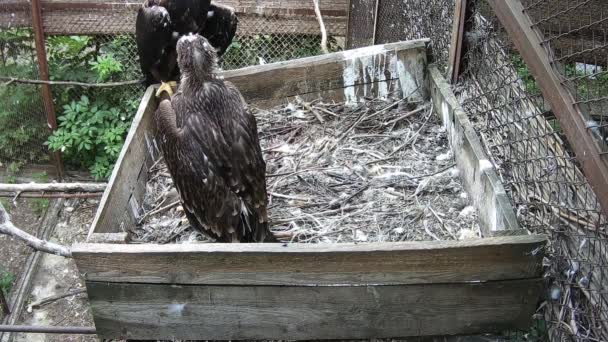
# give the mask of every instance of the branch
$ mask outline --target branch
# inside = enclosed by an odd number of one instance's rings
[[[311,0],[313,1],[315,13],[320,27],[322,39],[321,42],[321,47],[322,51],[326,54],[330,52],[329,51],[327,45],[327,34],[324,22],[321,13],[319,6],[319,0]]]
[[[138,84],[142,82],[142,80],[134,80],[119,82],[97,83],[90,83],[67,81],[50,81],[27,79],[22,79],[10,77],[0,77],[0,81],[5,81],[4,85],[8,85],[12,83],[37,84],[59,85],[70,86],[78,86],[90,88],[91,87],[103,88],[106,87],[114,87],[118,86]]]
[[[66,292],[67,293],[58,294],[48,297],[42,299],[33,303],[28,306],[28,312],[32,312],[32,309],[37,309],[44,305],[67,297],[74,296],[79,294],[86,293],[86,289],[84,288],[79,288],[81,289],[77,289]]]
[[[33,192],[29,193],[20,193],[16,196],[14,192],[0,192],[0,197],[21,198],[99,198],[104,194],[100,192],[88,193],[83,193],[79,192],[73,193],[60,192],[46,193]]]
[[[0,192],[18,192],[16,193],[25,192],[103,192],[107,186],[107,183],[38,183],[16,184],[10,184],[0,183]]]
[[[11,236],[21,240],[27,245],[36,250],[43,252],[71,258],[71,252],[67,247],[39,239],[32,235],[18,228],[13,225],[8,214],[2,204],[0,202],[0,234],[3,234]]]

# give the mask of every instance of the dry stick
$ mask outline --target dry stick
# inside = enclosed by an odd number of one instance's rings
[[[427,224],[426,220],[423,220],[423,225],[426,233],[430,236],[436,240],[440,241],[441,239],[436,236],[435,234],[430,231],[427,225]]]
[[[77,295],[82,293],[86,293],[86,289],[84,288],[79,288],[81,289],[72,290],[65,293],[53,295],[42,299],[33,303],[28,306],[28,313],[32,309],[37,309],[44,305],[55,301],[64,298]]]
[[[0,77],[0,81],[7,81],[3,85],[8,85],[12,83],[37,84],[61,85],[68,86],[95,87],[99,88],[120,86],[138,84],[144,80],[133,80],[120,82],[98,83],[88,83],[68,81],[49,81],[26,79],[22,79],[10,77]]]
[[[17,184],[6,184],[0,183],[0,192],[18,192],[16,193],[25,192],[104,192],[107,186],[107,183],[39,183]]]
[[[102,192],[90,193],[74,193],[56,192],[54,193],[18,193],[17,197],[24,198],[100,198],[103,194]],[[16,197],[13,193],[0,193],[0,197]]]
[[[290,195],[286,195],[278,193],[272,192],[271,192],[268,194],[274,197],[286,199],[304,201],[310,201],[311,199],[312,198],[306,197],[294,196]]]
[[[180,204],[180,202],[179,200],[165,206],[147,213],[145,213],[139,221],[140,221],[140,223],[144,221],[147,217],[152,216],[165,211],[174,207]]]
[[[458,238],[446,227],[444,222],[438,215],[429,203],[428,206],[428,207],[431,212],[440,224],[443,229],[453,238],[456,240],[458,240]]]
[[[21,240],[27,245],[39,251],[66,257],[72,257],[71,252],[67,247],[43,240],[39,239],[32,235],[14,226],[10,220],[9,216],[2,204],[0,202],[0,234],[3,234],[11,236]]]
[[[418,108],[403,115],[392,120],[386,122],[381,125],[383,126],[387,126],[391,124],[395,123],[406,118],[416,114],[427,108],[427,106],[422,106]]]
[[[322,125],[323,123],[324,125],[325,121],[319,113],[309,104],[305,102],[302,102],[302,106],[303,105],[305,109],[309,110],[316,118]]]
[[[327,47],[327,33],[323,19],[321,13],[318,0],[312,0],[316,17],[319,24],[322,38],[321,43],[321,48],[323,52],[323,53],[327,54],[329,51]]]

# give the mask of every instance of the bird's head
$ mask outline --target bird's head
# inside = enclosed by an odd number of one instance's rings
[[[216,49],[209,43],[207,39],[200,35],[196,34],[190,34],[182,36],[178,41],[176,49],[178,57],[178,65],[182,73],[185,77],[198,79],[199,80],[207,80],[213,77],[213,73],[217,65],[217,58],[218,60]]]
[[[165,30],[166,27],[171,26],[171,21],[169,13],[166,8],[158,5],[154,5],[150,7],[150,11],[154,14],[152,17],[152,27],[163,30]]]

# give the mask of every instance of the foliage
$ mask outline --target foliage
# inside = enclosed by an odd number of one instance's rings
[[[52,90],[59,128],[50,139],[39,86],[15,83],[0,86],[0,147],[0,163],[15,161],[22,163],[47,161],[49,151],[42,146],[44,142],[54,150],[64,150],[64,163],[69,166],[89,168],[99,180],[108,176],[119,152],[142,92],[139,87],[89,88],[70,86],[53,86]],[[46,40],[46,50],[51,80],[65,80],[89,83],[118,81],[140,78],[139,66],[133,62],[134,41],[132,35],[112,36],[49,36]],[[0,75],[31,79],[37,79],[37,66],[32,32],[27,28],[0,30]]]
[[[120,152],[133,115],[136,108],[136,101],[125,102],[108,99],[102,96],[91,102],[87,96],[83,95],[79,101],[74,101],[63,106],[63,114],[57,119],[60,123],[58,130],[49,138],[49,147],[56,151],[62,151],[65,159],[71,162],[76,166],[89,168],[95,178],[100,179],[106,178],[110,175],[112,167]],[[124,103],[122,106],[113,102]]]
[[[608,97],[608,71],[601,71],[600,69],[594,70],[591,66],[586,70],[577,69],[575,64],[567,64],[565,67],[565,76],[573,81],[576,98],[580,100],[585,100]]]
[[[45,214],[50,204],[50,200],[48,199],[43,198],[39,198],[37,199],[33,199],[31,202],[31,207],[33,212],[39,217],[40,217]]]
[[[12,273],[1,268],[0,269],[0,290],[1,290],[7,295],[11,290],[15,279],[15,275]]]
[[[508,337],[508,341],[523,342],[540,342],[549,341],[549,337],[548,332],[546,321],[541,319],[534,319],[532,325],[528,331],[516,331],[512,330],[505,333],[504,335]]]
[[[58,118],[59,126],[47,142],[52,151],[62,151],[65,163],[70,166],[89,169],[96,179],[103,179],[108,177],[121,149],[132,118],[137,108],[139,91],[129,91],[123,87],[84,90],[76,87],[56,87],[54,95],[56,100],[61,106],[61,112]],[[49,66],[54,77],[58,79],[86,82],[104,82],[117,81],[122,77],[139,77],[133,70],[126,67],[122,61],[128,61],[127,57],[129,53],[129,40],[122,35],[106,42],[97,37],[72,36],[50,37],[47,41],[49,48]]]
[[[512,55],[511,58],[513,64],[519,76],[523,82],[526,90],[532,94],[540,94],[540,89],[537,82],[533,76],[530,72],[525,62],[520,55]]]
[[[3,83],[0,87],[0,136],[0,162],[21,161],[27,162],[46,160],[47,155],[42,147],[42,143],[48,133],[45,120],[40,111],[41,105],[38,87],[29,85],[17,84],[7,85]],[[0,75],[21,78],[35,78],[36,72],[32,54],[32,40],[30,31],[22,29],[0,30]]]

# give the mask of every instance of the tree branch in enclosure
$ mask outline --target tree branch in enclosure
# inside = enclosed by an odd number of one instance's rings
[[[84,288],[78,288],[80,289],[71,290],[65,293],[58,294],[48,297],[42,299],[33,303],[28,306],[28,312],[29,312],[33,309],[37,309],[44,305],[45,305],[63,298],[74,296],[79,294],[86,293],[86,289]]]
[[[11,236],[21,240],[27,245],[38,251],[72,258],[71,252],[67,247],[39,239],[32,235],[14,226],[8,214],[2,204],[0,202],[0,234],[3,234]]]
[[[92,192],[86,193],[78,192],[74,193],[64,192],[57,192],[49,193],[37,192],[19,193],[15,194],[14,192],[0,192],[0,197],[21,198],[77,198],[81,199],[92,198],[99,198],[104,194],[101,192]]]
[[[18,193],[25,192],[89,192],[93,193],[106,191],[107,183],[38,183],[16,184],[6,184],[0,183],[0,192],[14,192]]]
[[[320,27],[322,39],[321,42],[321,48],[324,53],[328,53],[329,51],[327,45],[327,33],[323,19],[321,13],[319,5],[319,0],[311,0],[313,1],[315,13]]]
[[[0,77],[0,81],[5,81],[4,86],[9,85],[13,83],[34,84],[62,85],[65,86],[77,86],[90,88],[93,87],[101,88],[108,87],[112,87],[128,85],[140,84],[144,80],[134,80],[118,82],[98,83],[90,83],[67,81],[50,81],[27,79],[22,79],[10,77]]]

